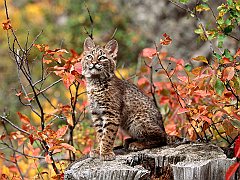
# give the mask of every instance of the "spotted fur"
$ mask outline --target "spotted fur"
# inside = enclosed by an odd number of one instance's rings
[[[103,47],[94,44],[91,38],[87,38],[84,43],[84,55],[82,60],[83,74],[85,76],[87,84],[87,92],[90,103],[90,109],[94,126],[96,131],[96,136],[98,144],[98,147],[90,153],[90,157],[99,157],[104,160],[113,160],[115,157],[113,150],[114,141],[119,127],[123,130],[135,140],[127,145],[130,150],[140,150],[146,148],[150,148],[166,144],[166,136],[161,115],[153,101],[134,85],[127,81],[117,78],[114,73],[116,66],[116,60],[118,48],[118,44],[116,40],[111,40]]]

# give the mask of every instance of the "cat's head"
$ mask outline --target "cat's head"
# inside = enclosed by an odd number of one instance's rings
[[[86,38],[84,42],[84,51],[83,55],[82,64],[83,75],[88,78],[88,77],[93,78],[99,78],[104,79],[112,77],[114,73],[116,66],[116,59],[118,48],[118,44],[116,40],[111,40],[103,47],[97,45],[97,47],[91,38]]]

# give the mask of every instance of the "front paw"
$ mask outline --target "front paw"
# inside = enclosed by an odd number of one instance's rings
[[[91,157],[92,158],[96,158],[100,157],[100,151],[97,149],[95,149],[93,150],[89,153],[90,158]]]
[[[129,144],[128,149],[128,150],[133,151],[139,151],[144,149],[147,147],[143,144],[145,143],[135,142],[133,142]]]
[[[114,152],[110,151],[112,152],[101,153],[100,158],[101,160],[106,161],[110,161],[115,159],[116,158],[116,154],[115,156]]]

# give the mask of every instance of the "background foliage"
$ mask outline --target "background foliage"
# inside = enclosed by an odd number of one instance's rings
[[[127,78],[134,82],[154,100],[164,117],[167,134],[182,136],[194,141],[210,142],[222,147],[235,147],[235,156],[239,157],[239,140],[240,114],[239,110],[240,102],[240,59],[239,40],[240,4],[233,0],[226,0],[216,6],[212,6],[212,1],[168,1],[196,21],[195,33],[198,37],[194,42],[199,43],[199,40],[209,43],[210,55],[201,54],[189,59],[174,57],[174,51],[166,51],[175,42],[174,35],[164,31],[155,43],[147,41],[146,34],[140,31],[134,24],[132,15],[118,2],[105,0],[89,1],[62,0],[54,1],[45,0],[39,1],[9,0],[7,3],[10,20],[6,20],[4,1],[0,5],[1,9],[0,15],[3,26],[1,34],[7,34],[8,38],[1,36],[0,52],[2,59],[0,63],[0,73],[2,91],[0,96],[1,124],[0,164],[2,168],[0,174],[3,179],[12,178],[62,178],[65,167],[72,161],[89,152],[94,143],[94,134],[87,110],[87,104],[84,86],[84,81],[81,76],[81,68],[80,64],[83,40],[93,31],[94,41],[104,44],[113,36],[119,43],[120,51],[118,56],[119,62],[117,74],[120,78]],[[233,165],[225,175],[228,179],[239,166],[239,162]],[[117,144],[121,144],[124,137],[119,131]],[[207,21],[204,17],[211,17]],[[38,39],[34,38],[40,33]],[[10,50],[11,62],[8,52]]]

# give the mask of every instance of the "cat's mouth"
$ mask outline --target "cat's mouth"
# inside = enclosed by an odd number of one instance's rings
[[[102,73],[102,69],[100,65],[96,64],[97,65],[91,64],[88,69],[89,69],[90,73],[90,74],[94,75],[98,75]]]

